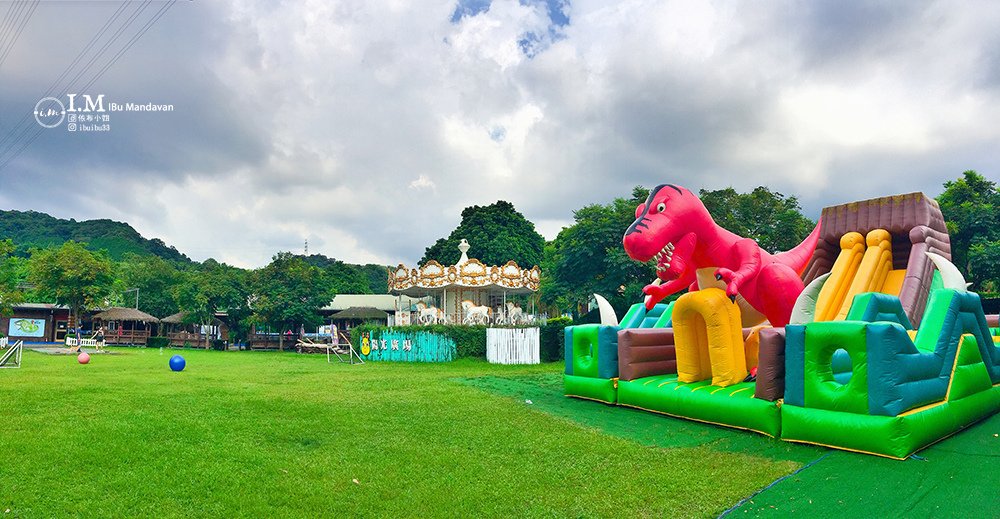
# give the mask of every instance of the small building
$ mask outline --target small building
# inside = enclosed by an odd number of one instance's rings
[[[215,339],[229,341],[229,330],[227,324],[217,317],[213,317],[212,322],[208,325],[183,323],[187,313],[182,311],[160,320],[161,328],[160,333],[169,338],[171,347],[197,346],[203,345],[207,348],[211,340]]]
[[[99,326],[105,326],[105,343],[110,344],[124,344],[145,346],[152,333],[152,326],[160,322],[157,318],[138,309],[118,307],[111,307],[92,316],[93,327],[95,331]]]
[[[0,332],[14,340],[22,340],[26,342],[60,342],[64,341],[69,328],[70,312],[68,307],[53,304],[39,303],[24,303],[14,306],[12,314],[8,317],[0,317]]]
[[[353,327],[366,322],[373,322],[382,325],[386,325],[391,315],[380,309],[369,307],[352,307],[335,313],[331,316],[331,320],[341,330],[348,330]]]
[[[329,304],[320,310],[320,314],[328,318],[333,317],[336,313],[355,308],[365,308],[379,310],[389,315],[385,317],[380,317],[373,319],[385,321],[388,325],[409,324],[396,322],[396,315],[408,314],[415,310],[418,303],[429,303],[431,298],[419,298],[402,295],[382,294],[337,294]]]

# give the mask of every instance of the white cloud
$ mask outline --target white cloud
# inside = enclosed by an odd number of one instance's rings
[[[155,87],[158,97],[179,107],[176,124],[150,118],[135,121],[135,131],[75,142],[41,140],[0,175],[0,201],[10,207],[51,211],[66,218],[119,218],[201,260],[209,256],[244,266],[263,265],[277,250],[299,250],[307,238],[311,250],[353,262],[414,263],[427,246],[456,226],[464,206],[510,200],[550,239],[572,221],[573,209],[630,194],[632,186],[674,182],[695,189],[766,185],[800,198],[814,216],[821,205],[917,189],[936,195],[944,182],[971,166],[995,177],[1000,161],[994,150],[1000,131],[993,123],[1000,114],[1000,63],[994,28],[1000,24],[1000,6],[960,10],[946,4],[908,4],[887,10],[875,4],[749,4],[731,2],[569,1],[569,25],[554,27],[542,2],[494,1],[490,9],[451,23],[455,2],[424,3],[317,0],[288,4],[234,0],[224,4],[179,3],[114,70],[113,89],[136,97]],[[67,62],[75,33],[69,30],[23,36],[0,84],[0,135],[15,101],[33,104],[48,77],[32,64]],[[93,204],[93,186],[132,193],[117,205]],[[36,193],[39,182],[51,186],[45,195]],[[176,49],[179,34],[192,35]]]
[[[418,191],[427,189],[434,190],[436,187],[435,183],[426,175],[420,174],[418,178],[413,181],[409,183],[409,188]]]

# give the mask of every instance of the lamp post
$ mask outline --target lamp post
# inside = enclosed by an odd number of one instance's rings
[[[135,300],[135,309],[139,310],[138,309],[139,293],[139,288],[132,288],[124,291],[123,294],[126,294],[130,292],[135,291],[136,295]]]

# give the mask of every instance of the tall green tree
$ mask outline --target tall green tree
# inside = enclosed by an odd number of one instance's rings
[[[586,206],[574,212],[574,224],[562,230],[557,237],[546,249],[545,262],[542,269],[541,303],[578,313],[595,293],[605,296],[621,315],[631,304],[641,300],[643,287],[655,279],[655,267],[635,261],[628,257],[622,246],[622,235],[635,218],[635,207],[648,196],[648,190],[636,186],[629,198],[617,198],[607,205],[596,204]]]
[[[209,259],[196,268],[185,271],[180,277],[180,281],[174,288],[174,298],[178,308],[185,313],[183,322],[187,324],[209,325],[213,323],[217,312],[225,311],[232,331],[236,331],[238,336],[243,330],[243,322],[249,315],[247,304],[249,293],[247,282],[247,273],[240,269]],[[209,348],[208,339],[206,335],[204,347]]]
[[[996,261],[1000,247],[1000,192],[996,183],[987,179],[973,170],[967,170],[958,180],[944,182],[944,192],[937,198],[948,228],[951,246],[952,260],[974,285],[977,289],[996,292],[1000,287],[1000,276],[997,272]]]
[[[739,193],[733,188],[709,191],[704,189],[699,191],[699,196],[718,225],[740,236],[754,239],[762,249],[772,253],[784,251],[796,247],[813,229],[816,223],[802,215],[797,197],[784,195],[761,185],[748,193]]]
[[[323,271],[324,282],[337,293],[344,294],[363,294],[386,293],[386,277],[387,267],[377,266],[381,279],[380,290],[376,292],[371,285],[368,273],[368,266],[351,264],[319,254],[314,254],[309,256],[303,256],[304,260],[310,265],[317,267]]]
[[[256,323],[276,326],[281,334],[279,341],[279,349],[284,350],[283,332],[287,330],[296,330],[300,326],[317,326],[322,320],[317,311],[330,302],[334,294],[319,268],[307,263],[303,257],[294,255],[289,252],[281,252],[274,256],[270,264],[251,273],[250,278],[250,285],[253,295],[252,310],[252,318]]]
[[[0,241],[0,315],[10,315],[14,305],[16,305],[23,301],[24,295],[19,286],[20,276],[19,277],[18,259],[11,256],[15,249],[13,242],[9,239]]]
[[[119,284],[125,290],[138,289],[138,299],[139,309],[150,314],[161,318],[176,313],[179,309],[175,297],[175,287],[182,282],[182,275],[173,262],[168,261],[156,256],[142,255],[126,253],[122,261],[116,264],[116,272]],[[135,299],[123,301],[123,306],[132,306]]]
[[[103,304],[114,281],[112,262],[104,252],[91,252],[82,244],[71,240],[63,243],[60,247],[33,251],[30,262],[29,282],[35,285],[38,292],[56,303],[68,306],[72,313],[75,324],[79,325],[79,314],[82,309],[89,308]]]
[[[511,260],[526,268],[541,264],[543,258],[544,238],[536,231],[533,223],[529,221],[508,202],[502,200],[486,206],[472,206],[463,210],[461,223],[448,237],[439,239],[431,246],[426,249],[421,264],[433,259],[444,265],[453,265],[462,257],[457,247],[464,237],[470,244],[469,257],[478,259],[488,265],[502,265]]]

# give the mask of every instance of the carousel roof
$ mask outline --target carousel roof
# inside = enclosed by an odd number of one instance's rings
[[[105,321],[129,321],[152,322],[159,322],[159,320],[153,316],[137,309],[120,307],[113,307],[94,315],[92,318]]]
[[[466,254],[469,244],[463,239],[460,248],[462,256],[458,264],[446,267],[434,260],[429,261],[419,268],[409,268],[402,264],[389,272],[388,289],[390,293],[412,296],[423,296],[443,290],[460,289],[469,289],[502,292],[509,294],[528,294],[538,290],[540,278],[540,269],[536,266],[530,269],[523,269],[513,261],[508,261],[504,266],[488,266],[476,259],[469,259]]]

